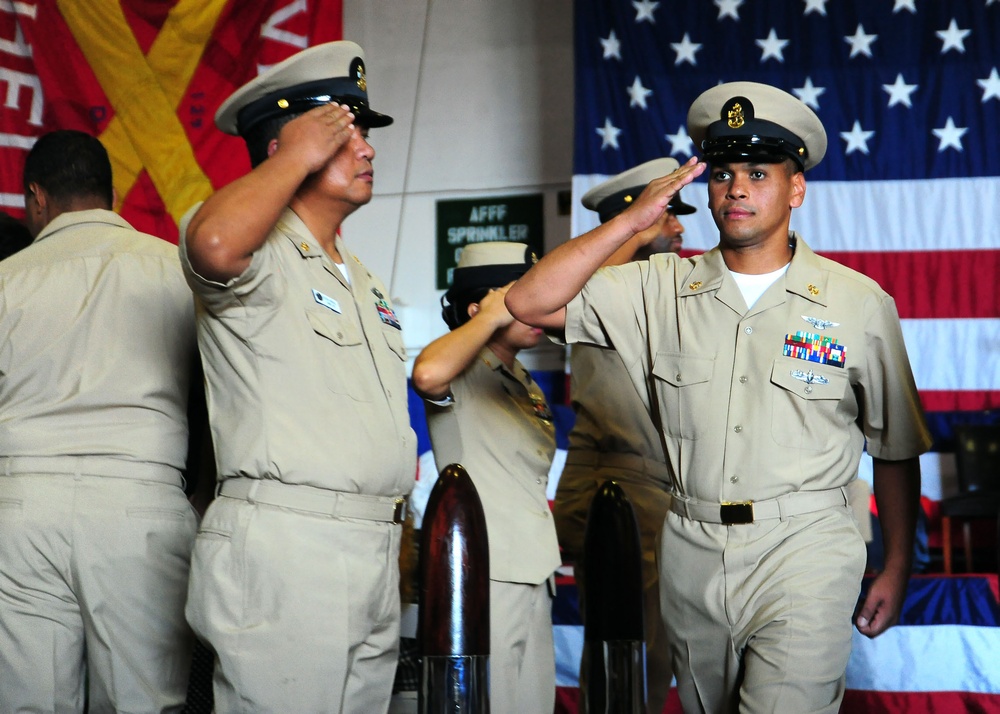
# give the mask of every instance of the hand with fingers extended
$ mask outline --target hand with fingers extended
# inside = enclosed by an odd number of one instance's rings
[[[320,170],[350,139],[355,128],[354,115],[346,105],[332,103],[316,107],[287,123],[280,131],[277,143],[277,151],[296,153],[297,158],[310,174]]]
[[[502,328],[512,323],[514,319],[505,305],[505,297],[513,282],[500,288],[492,289],[473,309],[473,317],[492,325],[494,330]]]
[[[684,164],[668,175],[652,180],[638,197],[621,215],[627,221],[633,233],[638,233],[648,228],[656,222],[667,209],[670,201],[679,190],[703,173],[707,165],[693,157]]]

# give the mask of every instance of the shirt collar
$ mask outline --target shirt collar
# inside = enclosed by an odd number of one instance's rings
[[[802,297],[811,302],[826,306],[827,302],[828,273],[822,267],[821,260],[797,233],[793,231],[788,235],[795,248],[792,259],[784,278],[786,290]],[[717,246],[704,254],[687,277],[677,293],[680,298],[719,290],[719,298],[725,300],[730,282],[735,288],[735,281],[723,282],[728,272],[720,250]]]
[[[104,209],[89,209],[78,211],[70,211],[62,213],[49,222],[32,242],[36,243],[61,230],[69,227],[86,223],[104,223],[127,229],[134,230],[132,226],[119,215],[110,210]]]

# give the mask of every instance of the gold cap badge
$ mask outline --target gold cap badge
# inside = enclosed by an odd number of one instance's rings
[[[727,114],[727,123],[730,128],[737,129],[743,127],[745,120],[744,113],[742,105],[738,102],[734,102],[729,108]]]

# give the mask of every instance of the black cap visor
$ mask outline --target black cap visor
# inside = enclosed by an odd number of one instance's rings
[[[369,128],[375,128],[387,126],[393,122],[393,118],[372,110],[368,107],[366,94],[360,92],[355,81],[349,78],[333,78],[298,85],[271,93],[249,104],[238,112],[237,119],[238,134],[243,135],[256,124],[283,115],[293,113],[303,113],[313,108],[331,103],[344,104],[350,108],[358,125]]]
[[[704,159],[714,163],[740,161],[748,161],[766,163],[777,163],[786,158],[793,158],[801,169],[808,154],[803,141],[796,135],[777,124],[766,120],[753,119],[743,123],[740,127],[735,129],[728,126],[725,121],[714,122],[707,128],[707,137],[702,143]]]
[[[631,203],[645,189],[647,185],[637,185],[617,192],[603,199],[596,208],[601,224],[609,221],[627,208]],[[677,215],[687,215],[696,212],[696,208],[682,201],[679,190],[672,198],[668,205],[668,210]]]
[[[530,267],[530,262],[522,265],[518,264],[488,265],[455,269],[453,273],[453,283],[446,294],[449,300],[453,302],[450,296],[457,296],[471,290],[500,288],[524,275]]]

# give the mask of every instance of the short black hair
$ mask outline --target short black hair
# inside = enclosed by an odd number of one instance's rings
[[[282,128],[288,123],[303,113],[299,112],[279,115],[259,122],[250,127],[243,136],[248,152],[252,168],[256,168],[268,158],[268,146],[273,139],[277,139]]]
[[[75,130],[60,130],[42,135],[36,142],[26,157],[23,175],[24,192],[28,193],[30,184],[36,183],[55,201],[60,202],[79,196],[96,197],[106,202],[108,209],[113,206],[112,171],[107,151],[97,138],[84,132]]]
[[[442,317],[451,331],[470,321],[471,317],[468,313],[469,305],[481,302],[490,291],[497,288],[485,287],[468,289],[454,295],[447,293],[441,298],[442,310]]]

